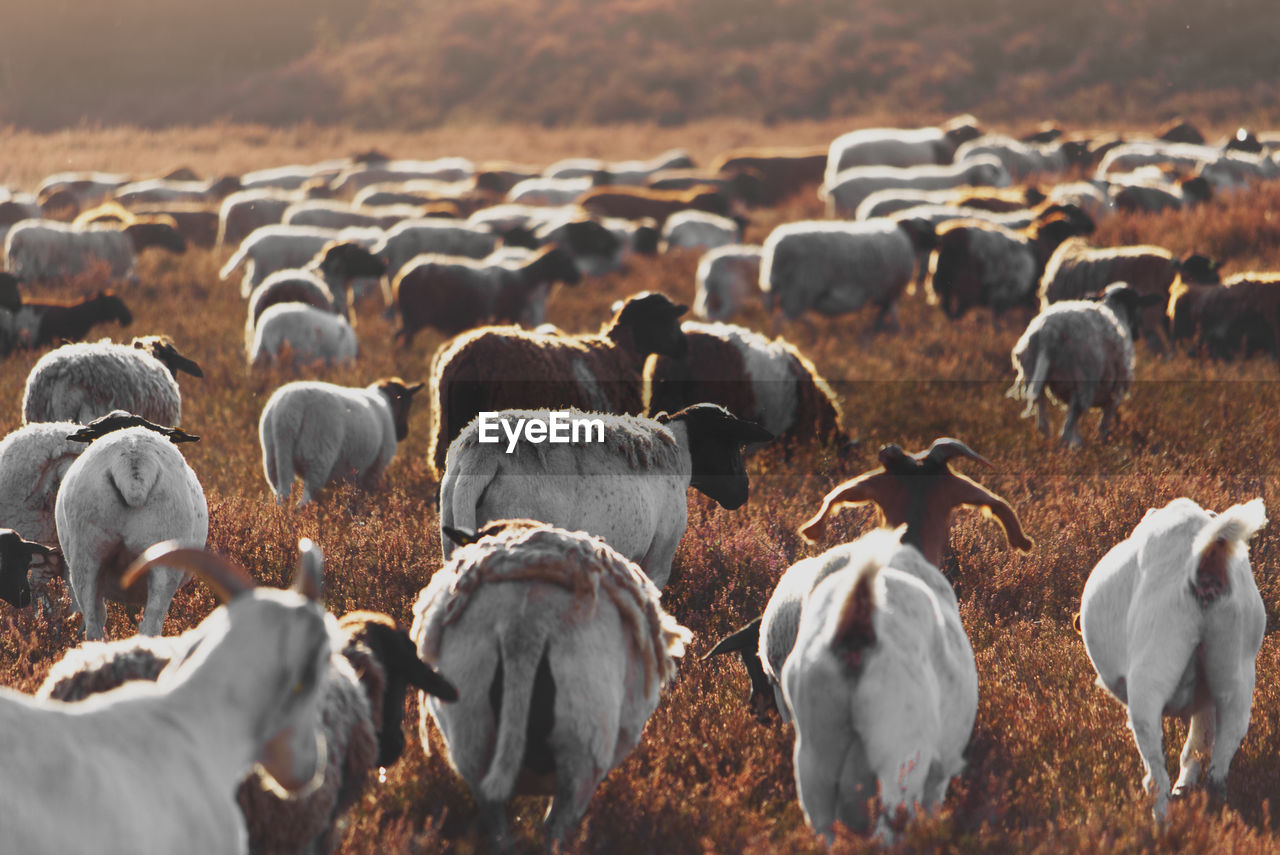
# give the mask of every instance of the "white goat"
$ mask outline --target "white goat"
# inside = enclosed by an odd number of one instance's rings
[[[1266,612],[1249,564],[1247,541],[1267,522],[1262,498],[1233,506],[1217,516],[1184,497],[1161,508],[1148,510],[1131,535],[1108,552],[1093,569],[1083,591],[1078,625],[1098,676],[1097,684],[1127,707],[1129,724],[1145,767],[1144,788],[1155,796],[1154,815],[1161,820],[1167,807],[1170,784],[1163,747],[1162,716],[1173,715],[1191,719],[1173,795],[1181,795],[1198,785],[1203,755],[1211,755],[1207,781],[1211,793],[1225,800],[1228,768],[1247,731],[1256,678],[1255,665],[1266,625]]]
[[[245,825],[234,797],[241,779],[255,763],[261,763],[282,791],[306,792],[323,764],[324,744],[316,738],[319,696],[328,679],[329,637],[321,605],[295,591],[251,590],[253,582],[244,572],[209,554],[163,544],[151,550],[124,576],[125,585],[153,566],[184,566],[201,573],[229,604],[215,610],[199,627],[206,639],[196,654],[166,670],[155,683],[137,682],[76,704],[39,700],[0,687],[0,787],[6,794],[5,849],[30,855],[94,852],[104,855],[169,855],[182,851],[239,855],[247,852]]]
[[[288,269],[274,272],[255,287],[249,298],[245,328],[245,354],[252,352],[254,334],[258,319],[267,308],[278,303],[299,302],[330,312],[335,312],[335,297],[327,284],[315,271],[306,269]]]
[[[406,630],[386,614],[359,611],[330,622],[330,678],[323,687],[317,726],[326,748],[320,780],[314,790],[297,798],[283,798],[261,771],[247,776],[236,795],[247,828],[250,851],[281,855],[325,855],[335,850],[341,836],[340,817],[366,793],[374,767],[390,767],[404,754],[403,711],[406,688],[410,685],[448,700],[456,699],[457,691],[420,660]],[[112,642],[87,642],[71,650],[51,668],[35,697],[63,701],[79,701],[135,680],[155,681],[170,663],[188,658],[206,639],[203,625],[174,637],[137,636]],[[306,571],[319,578],[322,571],[319,547],[306,551]]]
[[[635,747],[664,687],[676,677],[675,657],[681,657],[692,634],[661,609],[658,591],[637,567],[598,538],[524,520],[499,522],[476,535],[449,531],[466,545],[435,574],[414,605],[413,636],[420,658],[459,688],[460,699],[451,705],[420,695],[420,739],[428,747],[427,718],[434,720],[447,745],[449,762],[467,784],[478,802],[481,824],[500,846],[508,843],[504,805],[528,772],[537,779],[554,774],[554,800],[545,822],[548,843],[565,840],[581,818],[598,783]]]
[[[292,382],[278,388],[267,402],[260,417],[259,432],[265,475],[279,505],[286,502],[296,474],[303,478],[303,490],[299,505],[310,503],[325,485],[340,480],[356,480],[367,488],[376,482],[395,455],[397,444],[407,436],[409,410],[413,395],[425,386],[421,383],[407,385],[398,378],[384,378],[365,388],[349,388],[321,382]]]
[[[296,192],[266,187],[257,187],[232,193],[223,200],[219,210],[219,227],[215,245],[221,247],[229,243],[238,245],[255,230],[266,226],[280,224],[285,210],[296,201],[306,197]]]
[[[695,275],[696,298],[693,307],[694,314],[712,321],[725,321],[745,309],[749,300],[760,296],[759,283],[762,249],[759,245],[732,244],[708,251],[700,260]]]
[[[71,437],[91,444],[67,470],[55,502],[55,517],[75,606],[84,616],[84,635],[87,640],[101,639],[105,620],[104,598],[136,604],[144,602],[142,593],[126,592],[119,579],[128,562],[156,543],[172,539],[193,547],[203,547],[208,534],[208,506],[198,478],[173,443],[199,439],[177,430],[154,425],[139,417],[117,412],[96,420]],[[181,570],[163,569],[148,577],[144,614],[138,630],[147,635],[160,635],[172,596],[187,577]]]
[[[512,187],[505,198],[508,203],[528,205],[557,206],[571,204],[594,186],[594,179],[590,176],[564,178],[544,177],[524,179]]]
[[[180,354],[166,336],[135,337],[130,345],[116,344],[105,341],[64,345],[47,353],[38,360],[27,377],[23,401],[24,423],[70,421],[85,424],[116,409],[126,410],[158,424],[175,427],[181,420],[181,394],[175,377],[179,369],[198,378],[204,376],[199,365]]]
[[[129,175],[86,171],[73,171],[52,174],[44,179],[37,189],[37,197],[44,199],[60,191],[68,192],[77,199],[83,209],[96,204],[112,194],[116,188],[128,183],[131,179]]]
[[[794,766],[798,795],[809,824],[831,841],[836,820],[856,829],[868,828],[867,801],[878,793],[883,811],[876,824],[887,839],[893,836],[888,824],[898,807],[939,807],[952,777],[961,771],[978,706],[978,679],[973,651],[960,619],[956,597],[946,578],[913,547],[900,544],[901,529],[895,532],[875,531],[840,549],[840,567],[812,590],[805,604],[793,650],[781,672],[782,690],[795,722]]]
[[[138,223],[124,227],[96,225],[83,228],[52,220],[26,220],[18,223],[10,229],[5,239],[5,252],[8,270],[24,282],[65,278],[84,272],[96,261],[106,262],[111,278],[137,283],[136,264],[137,254],[147,247],[158,246],[179,254],[185,252],[186,242],[173,226],[161,223]]]
[[[464,221],[439,218],[404,220],[386,231],[385,236],[380,242],[371,247],[371,251],[386,262],[388,276],[392,277],[417,255],[428,253],[459,256],[479,259],[487,256],[498,246],[498,236],[487,228],[471,225]]]
[[[385,160],[372,163],[359,163],[349,166],[331,181],[330,187],[339,195],[351,195],[370,184],[421,179],[430,179],[447,182],[463,181],[472,177],[476,171],[473,162],[463,157],[444,157],[428,161],[404,160]]]
[[[111,196],[121,204],[130,207],[152,203],[186,202],[202,204],[219,203],[228,195],[243,188],[241,182],[237,176],[224,176],[218,179],[200,180],[175,180],[167,178],[154,178],[131,182],[115,189]]]
[[[942,166],[918,166],[907,168],[880,166],[855,167],[844,170],[826,180],[819,192],[819,196],[827,201],[828,213],[834,216],[854,216],[860,204],[875,191],[891,188],[910,188],[922,190],[937,190],[967,185],[1007,187],[1013,182],[1008,171],[998,158],[988,155],[981,155],[968,160]]]
[[[665,220],[661,232],[662,248],[666,250],[677,248],[712,249],[736,243],[741,239],[742,225],[733,218],[698,210],[677,211]]]
[[[1054,175],[1063,173],[1073,166],[1087,164],[1087,153],[1083,143],[1072,141],[1056,141],[1049,143],[1027,143],[1000,134],[990,134],[968,141],[955,150],[955,160],[959,162],[985,155],[995,156],[1004,165],[1014,181],[1021,182],[1036,173]]]
[[[219,279],[226,280],[243,263],[247,265],[241,283],[241,296],[248,298],[255,287],[271,274],[279,270],[305,267],[332,242],[353,242],[370,249],[383,237],[382,230],[356,227],[344,229],[329,229],[311,226],[295,226],[278,224],[258,228],[242,241],[239,247],[219,271]]]
[[[840,172],[851,167],[883,166],[900,168],[951,163],[958,145],[977,136],[976,120],[969,116],[956,118],[943,127],[899,128],[865,128],[846,133],[833,140],[829,147],[825,174],[827,179],[832,179]]]
[[[787,319],[799,318],[809,308],[826,315],[854,312],[870,302],[880,308],[874,325],[879,327],[887,318],[897,327],[896,301],[912,279],[919,251],[930,245],[931,231],[918,228],[916,222],[879,219],[857,222],[805,221],[786,223],[775,228],[765,240],[762,253],[759,283],[767,312],[778,310]]]
[[[546,446],[525,440],[509,444],[502,430],[519,430],[522,424],[552,425],[548,410],[507,410],[483,415],[469,423],[449,447],[440,493],[441,527],[474,530],[495,519],[528,518],[601,536],[623,556],[638,563],[660,589],[667,582],[675,552],[687,526],[687,489],[692,486],[732,511],[747,502],[749,486],[742,455],[742,444],[772,440],[772,435],[753,423],[740,420],[718,405],[700,404],[658,419],[569,411],[568,418],[599,422],[604,442],[593,441],[589,426],[585,438]],[[483,445],[485,416],[491,417],[490,429],[501,440]],[[442,536],[443,555],[448,560],[454,547]]]
[[[1127,395],[1133,379],[1134,352],[1133,343],[1139,329],[1141,308],[1159,301],[1158,295],[1139,295],[1125,283],[1118,282],[1107,287],[1103,301],[1069,300],[1052,304],[1034,317],[1016,344],[1011,357],[1017,376],[1006,396],[1027,401],[1022,417],[1035,415],[1037,427],[1044,436],[1050,435],[1045,397],[1050,394],[1067,409],[1060,440],[1072,448],[1084,444],[1077,427],[1078,418],[1093,406],[1103,409],[1098,436],[1105,443],[1118,406]]]
[[[328,365],[352,361],[357,357],[358,347],[355,333],[347,319],[340,315],[299,302],[285,302],[269,306],[258,318],[248,356],[251,365],[258,366],[279,360],[287,344],[290,358],[296,361],[310,362],[321,361]]]
[[[30,540],[49,546],[58,546],[58,539],[54,510],[57,493],[67,471],[86,445],[66,439],[81,426],[70,422],[51,422],[26,425],[8,434],[0,442],[0,526],[14,529]],[[51,608],[47,587],[49,580],[63,575],[65,567],[60,557],[47,555],[31,567],[30,578],[32,591],[46,616]]]

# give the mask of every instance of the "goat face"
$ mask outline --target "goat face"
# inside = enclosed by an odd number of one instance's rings
[[[774,436],[757,424],[737,418],[724,408],[713,404],[697,404],[680,411],[665,421],[684,423],[687,431],[693,470],[690,485],[716,501],[724,508],[732,510],[742,506],[748,499],[749,484],[741,448],[746,443],[771,441]]]
[[[124,229],[131,239],[137,252],[153,246],[162,248],[176,254],[184,254],[187,247],[185,238],[173,227],[164,223],[137,223]]]
[[[31,603],[31,593],[28,582],[28,569],[32,555],[37,554],[47,555],[53,552],[50,548],[38,543],[24,540],[18,533],[10,529],[0,529],[0,598],[9,603],[15,608],[23,608]]]
[[[388,266],[386,260],[373,254],[355,242],[344,242],[327,247],[320,265],[321,271],[327,276],[345,279],[368,277],[382,277],[387,271]]]
[[[635,296],[626,301],[616,316],[613,326],[629,329],[632,335],[635,349],[640,354],[656,353],[667,356],[684,357],[689,347],[678,319],[688,310],[686,306],[674,303],[662,293],[648,293]]]
[[[175,379],[179,369],[195,377],[203,377],[203,371],[197,363],[183,356],[166,337],[158,336],[150,336],[134,339],[133,346],[148,352],[164,364]]]
[[[581,274],[572,256],[565,250],[559,247],[550,247],[543,251],[535,263],[530,280],[536,282],[562,282],[568,285],[577,285],[581,280]]]
[[[257,597],[229,604],[230,611],[259,613],[232,617],[232,626],[276,626],[279,637],[272,646],[285,652],[276,684],[290,687],[277,705],[266,710],[255,724],[266,740],[258,760],[264,771],[282,790],[295,795],[304,795],[317,783],[324,764],[325,746],[320,727],[320,699],[329,674],[330,642],[322,610],[318,604],[310,602],[304,614],[273,617],[273,612],[299,610],[302,595],[291,591],[259,591]]]
[[[388,616],[372,613],[359,612],[344,617],[340,623],[357,631],[361,643],[368,647],[373,656],[383,667],[386,682],[377,689],[382,693],[380,699],[370,698],[372,709],[380,711],[379,720],[374,722],[378,735],[378,766],[385,767],[393,765],[402,755],[405,745],[402,726],[405,694],[409,685],[448,702],[459,697],[455,687],[418,658],[415,646],[407,632]],[[362,684],[366,676],[361,674]]]
[[[390,403],[397,441],[402,441],[406,438],[408,429],[408,417],[413,395],[425,387],[423,382],[407,385],[398,378],[389,378],[378,382],[377,386],[387,397]]]

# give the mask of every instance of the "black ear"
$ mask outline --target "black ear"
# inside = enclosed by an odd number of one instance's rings
[[[477,542],[479,538],[478,534],[449,526],[442,526],[442,533],[457,546],[462,547]]]
[[[702,657],[702,662],[714,656],[734,652],[749,652],[753,653],[758,649],[759,641],[759,633],[762,617],[758,617],[747,624],[730,634],[719,640],[715,646]]]
[[[754,422],[743,420],[736,420],[734,426],[736,431],[739,444],[769,442],[775,439],[774,435],[768,430]]]
[[[400,650],[400,657],[404,666],[406,678],[410,684],[422,691],[448,702],[457,701],[459,694],[455,686],[435,670],[418,658],[416,648],[405,632],[401,630],[396,632],[396,643]]]
[[[188,442],[195,442],[200,440],[200,436],[187,433],[181,429],[176,427],[167,429],[160,431],[169,439],[176,444]]]

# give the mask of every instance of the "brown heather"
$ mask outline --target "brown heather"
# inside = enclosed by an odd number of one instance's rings
[[[871,466],[883,442],[918,450],[940,434],[958,436],[996,463],[994,472],[961,465],[1012,502],[1037,546],[1029,555],[1008,551],[994,524],[971,512],[958,513],[943,567],[956,586],[980,669],[980,705],[965,772],[954,781],[942,813],[908,823],[900,852],[1167,853],[1280,852],[1269,817],[1280,788],[1280,583],[1277,524],[1266,527],[1252,544],[1253,567],[1269,613],[1251,727],[1227,779],[1232,809],[1213,808],[1197,797],[1173,805],[1168,823],[1157,830],[1140,787],[1141,765],[1120,706],[1093,684],[1093,671],[1071,623],[1089,569],[1152,508],[1183,494],[1214,510],[1262,494],[1280,517],[1276,436],[1280,434],[1280,385],[1272,359],[1214,364],[1179,353],[1162,361],[1140,346],[1136,385],[1111,443],[1070,453],[1042,440],[1004,392],[1013,378],[1008,356],[1025,319],[1007,319],[998,327],[981,311],[952,324],[916,295],[903,298],[900,333],[870,336],[868,315],[816,320],[817,337],[796,323],[785,330],[835,385],[860,448],[845,462],[820,447],[767,451],[751,459],[752,499],[732,514],[691,493],[689,525],[664,602],[697,639],[633,755],[603,782],[570,851],[614,853],[821,852],[795,799],[789,727],[757,724],[746,711],[747,677],[737,661],[699,662],[718,635],[759,614],[778,576],[793,561],[814,553],[793,531],[834,483]],[[360,361],[331,371],[246,371],[241,351],[244,306],[234,285],[215,280],[222,255],[195,250],[180,258],[151,254],[142,259],[142,285],[121,290],[136,316],[130,329],[103,328],[115,341],[163,330],[205,367],[204,380],[183,377],[185,428],[204,439],[183,449],[206,489],[211,511],[210,546],[243,562],[260,581],[278,585],[290,571],[296,538],[311,535],[326,549],[329,609],[382,608],[407,623],[413,598],[440,562],[433,482],[425,464],[427,412],[413,412],[411,431],[377,494],[337,487],[307,510],[277,509],[262,475],[256,425],[262,404],[280,383],[303,376],[361,385],[388,374],[423,380],[440,336],[428,332],[411,352],[396,351],[376,301],[359,305]],[[616,130],[404,135],[224,128],[137,134],[7,135],[4,179],[29,188],[45,173],[69,167],[158,171],[185,162],[204,172],[239,170],[345,153],[370,144],[423,158],[458,152],[541,162],[621,145],[618,156],[641,155],[684,142],[702,159],[733,144],[787,142],[789,130],[710,122],[678,130],[639,127],[619,140]],[[466,788],[449,770],[434,732],[430,757],[415,745],[347,819],[341,852],[361,855],[475,851],[474,807]],[[1267,188],[1181,214],[1118,217],[1099,228],[1099,242],[1140,241],[1223,256],[1230,271],[1280,268],[1280,190]],[[613,300],[640,289],[658,289],[691,302],[694,255],[675,254],[555,293],[548,319],[573,332],[597,328]],[[79,634],[79,618],[48,621],[4,607],[0,609],[0,684],[30,692]],[[39,353],[15,353],[0,365],[0,432],[19,425],[23,380]],[[194,625],[214,607],[207,590],[195,584],[178,593],[168,616],[169,634]],[[520,852],[539,849],[544,800],[517,798],[512,813]],[[807,192],[775,211],[759,211],[751,235],[758,239],[776,222],[819,215],[820,204]],[[836,518],[828,546],[866,530],[871,513],[858,509]],[[879,844],[842,833],[833,852],[868,852]],[[47,294],[78,297],[101,285],[88,276]],[[113,605],[107,631],[114,638],[132,632],[131,619]],[[1173,764],[1186,727],[1166,725],[1166,754]],[[833,129],[806,124],[790,136],[812,142]],[[757,308],[745,322],[762,329],[766,320]],[[416,701],[410,700],[406,724],[417,722]],[[1093,440],[1097,416],[1089,417],[1084,436]]]

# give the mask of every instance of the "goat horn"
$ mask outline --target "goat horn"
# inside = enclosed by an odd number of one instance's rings
[[[255,582],[243,568],[223,557],[202,549],[183,547],[175,541],[166,541],[149,547],[130,565],[121,578],[122,589],[129,587],[152,568],[158,565],[175,566],[190,570],[200,576],[221,603],[228,602],[236,596],[255,587]]]
[[[923,458],[923,462],[935,465],[944,465],[953,458],[960,456],[968,457],[990,468],[995,468],[993,464],[986,458],[978,454],[958,439],[947,437],[935,439],[928,452]]]

